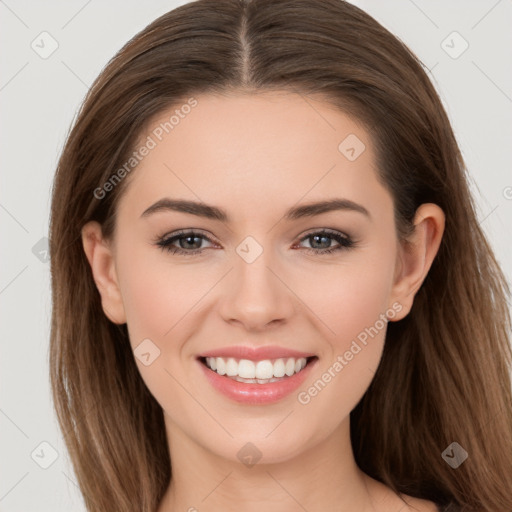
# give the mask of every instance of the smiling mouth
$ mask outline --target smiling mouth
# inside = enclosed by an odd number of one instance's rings
[[[199,361],[210,370],[221,376],[229,378],[238,382],[250,384],[266,384],[285,380],[301,372],[305,367],[318,358],[317,355],[305,358],[297,358],[291,357],[253,361],[248,359],[238,359],[230,357],[200,357]]]

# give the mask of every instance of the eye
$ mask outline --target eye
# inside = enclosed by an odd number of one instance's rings
[[[305,241],[309,241],[311,247],[304,248],[309,252],[313,252],[315,254],[328,254],[336,251],[349,249],[355,246],[355,242],[348,236],[336,231],[326,230],[319,231],[310,233],[301,239],[301,242]],[[338,244],[333,246],[331,244],[333,238]]]
[[[203,252],[204,247],[201,248],[202,241],[206,240],[211,242],[210,238],[203,234],[195,231],[180,231],[169,237],[164,237],[157,240],[156,245],[160,247],[164,250],[174,254],[179,254],[187,256]],[[174,244],[178,242],[178,247]]]
[[[204,240],[213,243],[209,237],[200,232],[194,231],[181,230],[169,236],[157,239],[156,245],[168,252],[185,256],[192,256],[203,252],[206,248],[201,246]],[[325,255],[336,251],[349,249],[355,246],[355,242],[350,237],[339,232],[323,229],[323,230],[312,232],[303,237],[299,242],[309,241],[311,247],[305,247],[304,249],[315,254]],[[332,239],[338,244],[332,246]]]

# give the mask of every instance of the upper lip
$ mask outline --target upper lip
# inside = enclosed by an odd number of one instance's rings
[[[246,346],[231,346],[212,350],[203,353],[198,357],[230,357],[236,359],[246,359],[256,361],[269,359],[292,358],[305,358],[314,357],[315,354],[298,351],[277,346],[262,346],[258,347]]]

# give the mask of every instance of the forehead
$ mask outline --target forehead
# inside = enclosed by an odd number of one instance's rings
[[[356,201],[382,192],[376,179],[375,160],[369,135],[358,121],[318,98],[285,92],[268,92],[259,94],[196,95],[193,102],[177,104],[153,118],[141,135],[135,150],[143,145],[151,146],[135,168],[121,203],[128,203],[141,214],[151,203],[166,196],[185,198],[213,203],[232,204],[253,213],[264,204],[267,208],[285,202],[296,203],[302,195],[311,200],[328,196],[339,197],[345,192],[352,195],[351,199]]]

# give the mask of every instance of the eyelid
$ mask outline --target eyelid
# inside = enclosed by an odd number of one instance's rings
[[[302,238],[318,233],[323,233],[339,235],[343,236],[347,238],[352,238],[349,234],[343,231],[337,229],[331,228],[322,227],[318,227],[316,228],[312,228],[307,230],[302,236]]]

